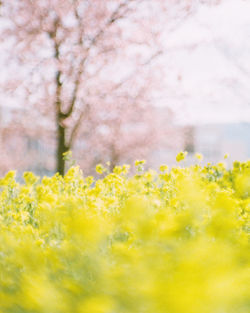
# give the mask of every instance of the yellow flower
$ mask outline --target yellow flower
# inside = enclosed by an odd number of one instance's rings
[[[113,172],[119,175],[122,173],[122,167],[120,166],[115,166],[113,170]]]
[[[174,313],[228,312],[241,313],[246,309],[245,305],[248,288],[249,264],[248,260],[249,250],[250,172],[250,162],[235,162],[232,169],[227,169],[223,163],[205,166],[195,165],[183,168],[177,166],[170,169],[165,165],[160,166],[160,171],[148,170],[143,173],[145,161],[136,161],[136,175],[125,175],[129,169],[128,165],[114,167],[114,171],[95,181],[92,176],[84,178],[79,167],[71,167],[64,177],[57,174],[52,177],[45,177],[39,182],[32,173],[24,173],[25,184],[17,184],[12,171],[1,180],[0,205],[0,311],[14,312],[18,309],[23,312],[98,313],[128,312],[133,313],[141,312]],[[180,161],[185,158],[187,152],[180,152],[176,158]],[[98,163],[97,172],[102,173],[107,169]]]
[[[105,171],[105,169],[102,164],[97,164],[96,167],[96,172],[99,174],[103,174]]]
[[[159,167],[160,172],[167,172],[168,170],[168,166],[164,164]]]
[[[185,159],[187,154],[187,153],[185,150],[184,152],[182,151],[179,153],[178,154],[176,157],[176,161],[179,162]]]
[[[137,167],[141,165],[143,165],[147,162],[144,160],[136,160],[135,163],[136,168]]]
[[[195,156],[196,159],[200,161],[204,160],[203,159],[203,155],[199,153],[196,153]]]
[[[27,185],[32,185],[36,183],[38,181],[39,177],[35,176],[32,172],[24,172],[23,175],[24,180]]]

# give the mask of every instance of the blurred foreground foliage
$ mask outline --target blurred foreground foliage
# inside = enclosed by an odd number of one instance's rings
[[[158,172],[152,170],[144,171],[144,161],[136,161],[136,175],[128,176],[129,166],[117,166],[110,174],[103,165],[98,165],[96,170],[102,178],[96,180],[92,177],[84,177],[78,167],[71,167],[64,178],[57,174],[52,177],[45,177],[41,179],[30,172],[24,174],[24,184],[16,183],[15,172],[10,172],[0,181],[0,313],[58,313],[62,312],[91,313],[244,313],[250,312],[249,291],[249,235],[250,187],[250,161],[243,163],[235,162],[231,169],[227,169],[223,163],[204,166],[196,165],[184,168],[176,167],[169,170],[166,165],[162,165]]]

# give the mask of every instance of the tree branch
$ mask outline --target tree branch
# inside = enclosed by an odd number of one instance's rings
[[[84,72],[84,67],[87,60],[89,56],[90,51],[97,43],[103,35],[108,28],[110,26],[116,22],[118,20],[124,17],[125,14],[129,4],[136,0],[124,0],[124,1],[120,3],[117,7],[111,14],[104,26],[100,29],[92,39],[90,43],[90,44],[85,51],[85,55],[82,59],[79,65],[74,84],[74,88],[72,94],[68,110],[66,112],[62,113],[63,118],[67,118],[70,117],[74,109],[76,101],[77,101],[77,96],[80,85],[81,79],[81,77]],[[82,47],[84,43],[83,42],[83,28],[82,19],[79,15],[77,11],[77,9],[75,9],[75,16],[78,21],[78,26],[80,30],[79,33],[78,42],[78,46]]]
[[[85,109],[80,113],[78,118],[74,125],[74,126],[71,132],[67,146],[70,147],[72,147],[73,143],[75,139],[80,126],[82,122],[84,117],[86,117],[88,111],[90,106],[88,105],[90,104],[86,104]]]
[[[57,114],[57,118],[59,119],[59,124],[63,115],[61,109],[61,100],[62,84],[61,80],[62,72],[59,68],[56,72],[55,78],[56,88],[56,97],[55,102]],[[48,34],[52,41],[53,41],[54,47],[54,58],[55,58],[58,63],[60,59],[60,46],[61,42],[57,40],[57,33],[60,22],[58,16],[54,21],[54,28]]]

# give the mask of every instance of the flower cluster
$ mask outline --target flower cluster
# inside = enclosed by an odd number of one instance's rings
[[[40,178],[31,173],[24,173],[24,184],[16,183],[15,172],[9,172],[0,182],[0,312],[7,313],[150,313],[213,313],[217,312],[236,313],[249,313],[249,229],[250,193],[250,161],[243,163],[235,162],[232,168],[226,169],[224,163],[202,166],[197,164],[186,168],[161,166],[159,172],[151,170],[145,171],[143,166],[146,161],[136,161],[136,175],[129,175],[129,165],[115,167],[111,174],[100,164],[96,169],[102,178],[84,177],[79,167],[71,167],[64,177],[57,174],[52,177]],[[177,158],[180,162],[186,155],[182,153]]]

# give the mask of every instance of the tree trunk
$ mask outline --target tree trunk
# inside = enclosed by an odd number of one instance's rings
[[[117,164],[119,160],[119,155],[117,154],[114,146],[111,147],[111,151],[110,166],[110,171],[112,172],[114,168]]]
[[[57,156],[56,154],[57,160],[57,172],[63,176],[65,173],[65,160],[63,154],[69,150],[66,144],[66,140],[65,135],[66,131],[64,127],[62,126],[60,122],[58,122],[57,127],[58,127],[57,132]]]

